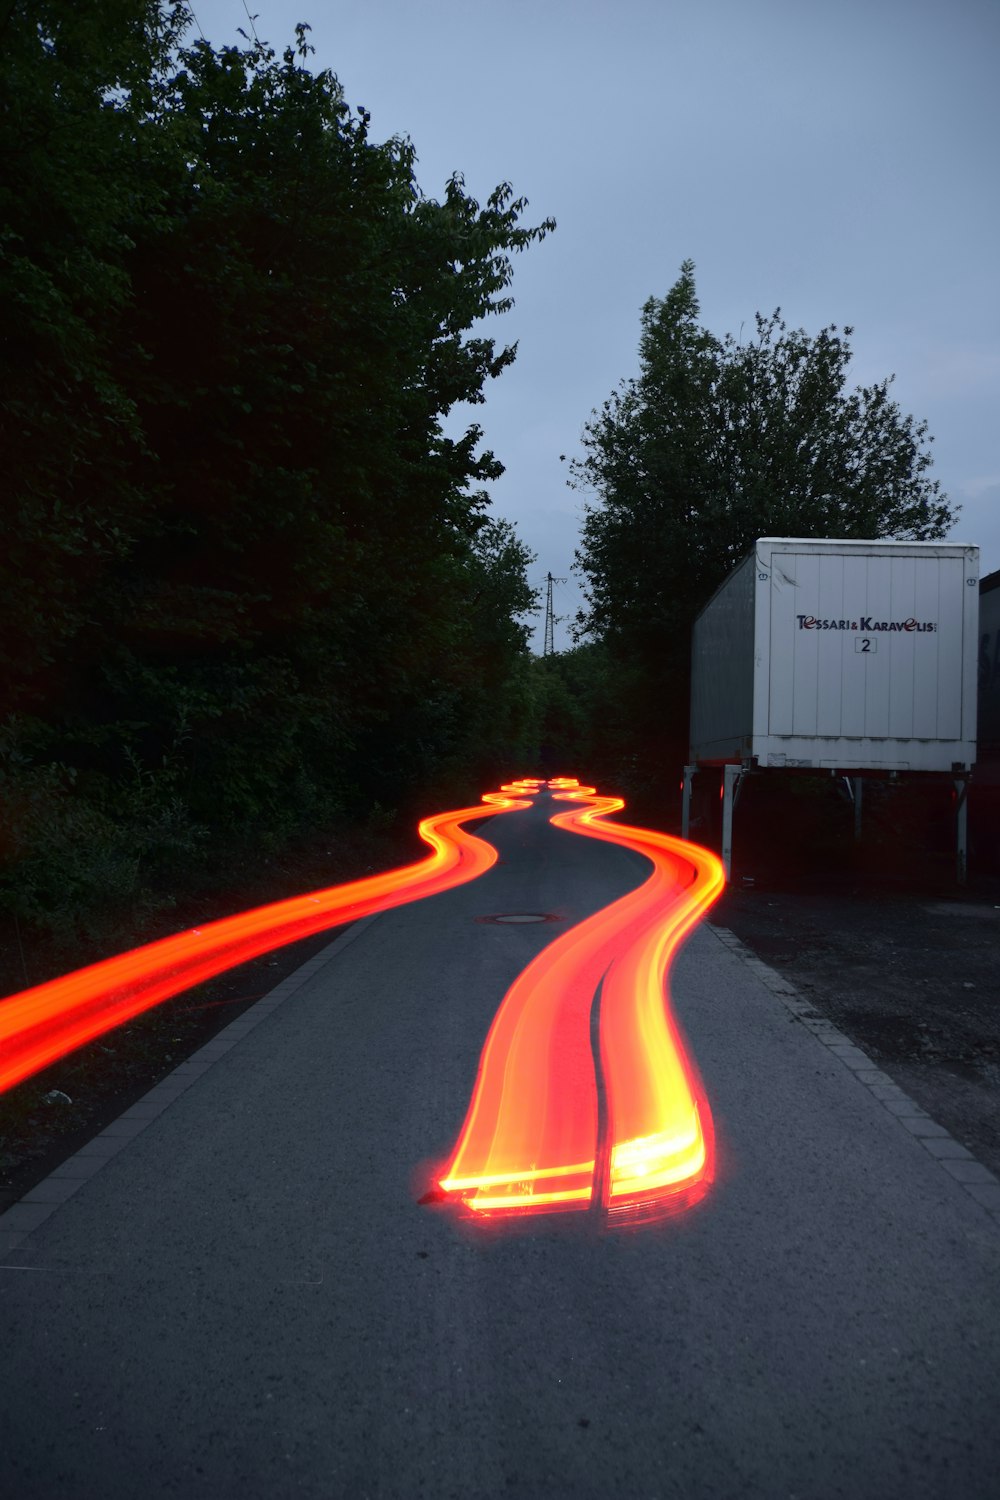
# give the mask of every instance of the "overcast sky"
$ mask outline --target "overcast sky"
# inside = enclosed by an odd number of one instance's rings
[[[507,471],[493,489],[496,512],[512,520],[537,557],[533,582],[550,572],[570,580],[556,590],[557,613],[571,618],[581,599],[571,571],[581,503],[558,456],[579,454],[582,424],[622,378],[636,374],[640,306],[669,290],[685,257],[694,259],[703,323],[720,337],[780,305],[787,322],[812,334],[830,323],[854,326],[852,381],[863,384],[895,373],[894,399],[934,434],[935,476],[963,511],[952,537],[980,545],[982,572],[1000,568],[1000,170],[1000,0],[572,0],[248,0],[258,34],[281,51],[299,19],[312,24],[313,66],[336,72],[350,101],[371,111],[373,140],[408,134],[417,150],[419,185],[434,198],[455,170],[481,202],[501,180],[530,200],[526,223],[555,216],[557,232],[516,259],[513,314],[492,321],[491,336],[519,344],[518,358],[471,413]],[[243,0],[194,0],[199,27],[218,46],[248,27]],[[557,628],[557,648],[569,646],[568,623]]]

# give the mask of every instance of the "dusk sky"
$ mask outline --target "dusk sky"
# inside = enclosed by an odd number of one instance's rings
[[[582,497],[566,486],[568,458],[579,454],[582,424],[620,380],[636,373],[640,309],[648,296],[666,294],[686,257],[694,259],[702,322],[717,335],[753,328],[754,312],[780,308],[788,324],[814,334],[829,323],[854,326],[852,384],[896,374],[893,396],[904,412],[926,420],[935,439],[933,476],[963,509],[952,539],[980,545],[983,573],[1000,568],[1000,170],[1000,4],[992,0],[570,0],[248,0],[258,34],[281,52],[299,19],[311,23],[312,67],[334,70],[350,103],[369,109],[373,140],[406,134],[416,147],[418,182],[427,197],[438,197],[454,170],[481,202],[501,180],[529,199],[526,223],[556,217],[557,232],[515,261],[514,312],[487,325],[498,343],[519,342],[518,361],[489,388],[486,405],[456,414],[478,422],[507,472],[492,488],[496,512],[512,520],[537,558],[531,580],[539,584],[547,571],[570,580],[556,591],[557,613],[570,618],[580,605],[579,581],[571,574]],[[209,41],[221,46],[249,28],[243,0],[195,0],[197,21]],[[557,649],[569,646],[568,621],[557,629]]]

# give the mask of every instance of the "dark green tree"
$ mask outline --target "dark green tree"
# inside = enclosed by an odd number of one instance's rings
[[[532,762],[545,775],[576,775],[596,782],[605,789],[620,785],[627,770],[632,747],[628,723],[623,722],[619,711],[622,694],[621,671],[602,641],[591,641],[569,650],[532,658],[533,717],[532,721],[534,754]]]
[[[0,556],[0,633],[6,710],[19,712],[0,741],[11,847],[49,839],[29,810],[46,799],[49,809],[89,802],[113,832],[122,819],[123,881],[137,859],[156,862],[152,829],[167,827],[176,847],[275,836],[339,807],[396,806],[429,774],[470,754],[522,672],[527,644],[516,618],[528,595],[523,548],[488,516],[483,484],[503,471],[475,424],[446,436],[443,420],[457,403],[477,403],[516,352],[482,335],[482,319],[508,309],[514,256],[553,227],[524,225],[525,204],[503,183],[480,205],[454,175],[438,200],[420,191],[409,140],[373,141],[367,110],[349,105],[335,75],[308,69],[307,26],[280,55],[255,40],[240,49],[187,41],[188,8],[149,0],[16,0],[0,19],[0,158],[13,164],[0,191],[0,290],[9,309],[0,352],[0,448],[5,474],[6,547]]]
[[[442,686],[456,673],[463,622],[463,572],[475,569],[472,545],[486,508],[481,483],[502,471],[474,424],[458,439],[444,436],[442,419],[457,402],[475,403],[515,353],[469,331],[481,318],[507,308],[513,254],[547,232],[519,225],[524,206],[504,184],[480,207],[454,176],[440,202],[419,192],[409,141],[371,142],[367,111],[349,108],[335,76],[306,70],[305,27],[279,61],[266,46],[216,51],[202,41],[185,51],[157,101],[163,121],[186,145],[184,175],[164,193],[172,212],[138,248],[134,264],[135,324],[130,342],[146,363],[136,371],[140,413],[157,459],[143,480],[161,494],[148,539],[119,572],[119,696],[135,694],[132,662],[164,661],[162,700],[185,704],[185,727],[203,741],[200,782],[217,809],[219,796],[244,799],[239,817],[259,808],[249,784],[264,777],[264,800],[286,797],[278,768],[307,764],[365,799],[376,774],[410,784],[457,731],[440,710]],[[247,756],[249,714],[263,743]],[[162,726],[164,709],[156,702],[148,716]]]
[[[0,14],[0,420],[0,465],[3,477],[3,547],[0,551],[0,658],[5,710],[52,699],[69,675],[62,653],[85,626],[93,583],[112,558],[124,556],[134,516],[144,508],[130,473],[133,451],[143,443],[135,398],[120,363],[119,323],[130,296],[128,263],[136,224],[156,212],[157,192],[144,171],[140,136],[153,76],[165,66],[186,22],[182,11],[148,0],[8,0]]]

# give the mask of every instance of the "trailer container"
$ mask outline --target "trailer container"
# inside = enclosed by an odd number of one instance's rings
[[[976,738],[979,581],[977,548],[961,544],[764,538],[725,581],[697,618],[692,636],[691,761],[700,764],[880,772],[968,772],[976,757]]]
[[[853,797],[855,838],[861,837],[863,788],[866,777],[916,775],[953,778],[958,881],[966,880],[968,777],[976,759],[977,662],[980,658],[978,548],[964,544],[762,538],[719,588],[695,621],[692,652],[691,759],[684,772],[681,832],[688,835],[693,781],[706,767],[721,767],[722,820],[721,851],[727,877],[731,868],[734,809],[745,774],[783,771],[844,775]]]

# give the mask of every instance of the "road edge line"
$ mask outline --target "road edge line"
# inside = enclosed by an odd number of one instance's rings
[[[839,1060],[905,1130],[987,1216],[1000,1228],[1000,1180],[943,1126],[935,1120],[858,1046],[778,971],[757,956],[730,928],[703,922],[703,928],[714,935],[721,944],[735,954],[796,1019]]]

